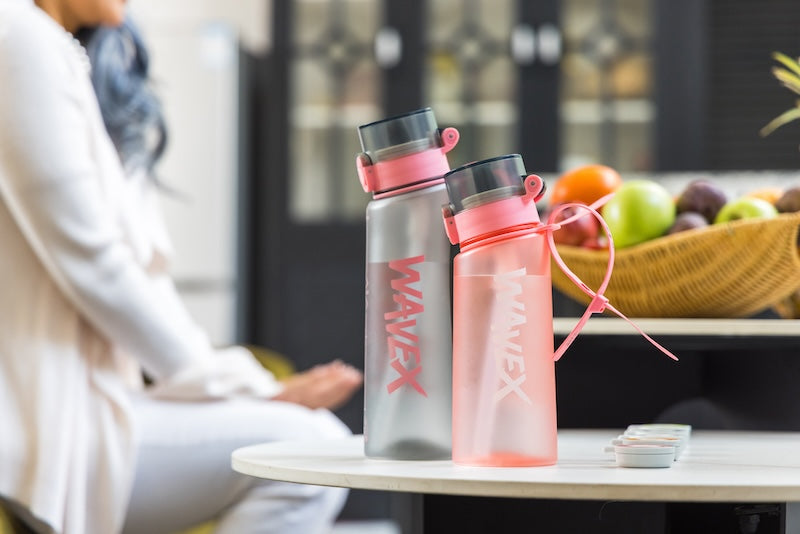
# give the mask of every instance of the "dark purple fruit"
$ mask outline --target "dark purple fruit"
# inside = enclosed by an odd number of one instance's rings
[[[695,212],[701,214],[709,224],[713,222],[718,212],[727,201],[727,196],[723,190],[714,183],[704,180],[695,180],[687,185],[678,198],[676,204],[676,213],[679,214],[685,212]]]
[[[800,211],[800,187],[793,187],[786,190],[782,195],[774,204],[779,213],[788,213]]]
[[[705,217],[699,213],[688,211],[678,214],[673,224],[667,232],[667,235],[673,234],[684,231],[699,228],[707,227],[709,224]]]

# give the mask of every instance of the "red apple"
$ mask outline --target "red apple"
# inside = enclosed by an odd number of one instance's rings
[[[608,250],[608,241],[605,235],[601,232],[599,235],[593,238],[590,238],[582,243],[581,247],[594,250]]]
[[[570,223],[563,226],[553,233],[554,243],[575,246],[581,246],[585,243],[596,243],[598,239],[599,229],[599,223],[588,211],[572,207],[566,207],[555,218],[554,222],[559,223],[577,214],[583,214],[583,216]]]

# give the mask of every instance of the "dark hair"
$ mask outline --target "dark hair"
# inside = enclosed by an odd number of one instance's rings
[[[105,126],[116,148],[125,169],[129,171],[143,168],[153,177],[153,168],[165,149],[167,138],[167,132],[160,101],[152,87],[149,75],[149,55],[138,30],[131,19],[127,18],[120,27],[99,27],[81,30],[75,35],[86,49],[91,65],[91,80],[97,96]]]

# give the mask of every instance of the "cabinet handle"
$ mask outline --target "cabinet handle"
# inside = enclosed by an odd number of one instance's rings
[[[527,24],[519,24],[514,27],[511,34],[510,42],[511,56],[518,65],[531,65],[538,59],[541,64],[549,66],[557,64],[561,60],[562,51],[561,32],[555,24],[546,23],[541,25],[536,29]]]
[[[395,28],[389,27],[382,27],[377,32],[374,39],[374,52],[377,64],[382,68],[391,68],[397,65],[402,59],[402,38],[399,32]]]
[[[538,55],[541,62],[546,65],[555,65],[560,61],[562,54],[562,46],[561,33],[559,29],[555,24],[543,24],[539,27],[538,36]]]
[[[524,24],[518,24],[512,30],[510,42],[511,55],[514,61],[520,65],[531,65],[535,60],[537,43],[534,29],[530,25]]]

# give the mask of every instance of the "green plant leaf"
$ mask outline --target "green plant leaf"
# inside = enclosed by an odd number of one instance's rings
[[[796,75],[788,70],[775,67],[772,71],[775,78],[782,82],[783,85],[794,92],[800,94],[800,76]]]
[[[798,75],[800,75],[800,62],[782,53],[778,52],[774,52],[772,57],[794,72]]]
[[[800,102],[798,102],[798,107],[793,108],[786,111],[774,119],[760,130],[760,134],[762,137],[768,135],[778,128],[786,124],[795,120],[800,119]]]

